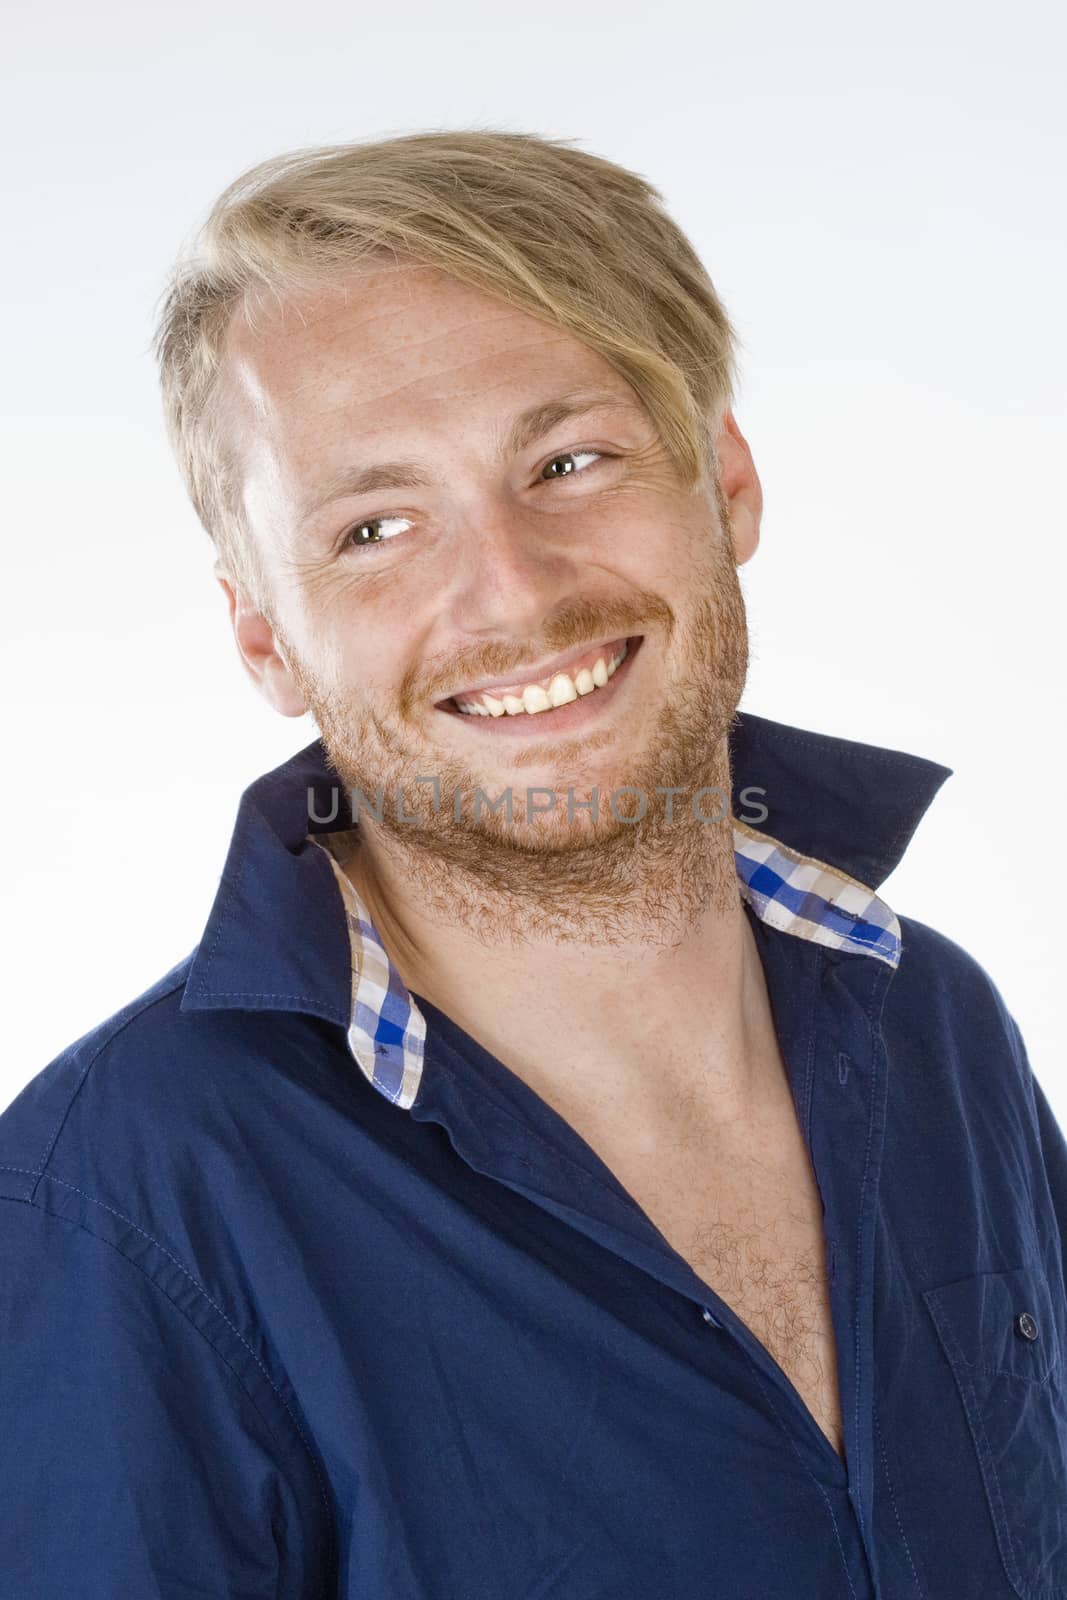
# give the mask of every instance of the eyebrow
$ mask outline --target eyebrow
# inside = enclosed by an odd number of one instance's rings
[[[324,507],[339,499],[397,489],[426,487],[431,481],[425,463],[415,457],[339,469],[300,505],[298,526],[303,527]],[[584,390],[564,394],[526,409],[514,418],[496,458],[498,464],[529,446],[567,420],[601,409],[631,409],[636,403],[611,390]]]

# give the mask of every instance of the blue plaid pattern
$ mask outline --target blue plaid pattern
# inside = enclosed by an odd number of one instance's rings
[[[733,818],[735,861],[741,896],[762,921],[778,930],[834,949],[868,955],[895,968],[900,960],[901,932],[897,917],[873,890],[834,866],[805,855]],[[347,1044],[371,1086],[403,1109],[410,1108],[418,1091],[424,1059],[425,1020],[389,958],[359,894],[340,865],[335,849],[341,840],[350,849],[352,832],[339,835],[307,835],[308,841],[324,849],[331,862],[344,902],[351,946],[352,1005]]]

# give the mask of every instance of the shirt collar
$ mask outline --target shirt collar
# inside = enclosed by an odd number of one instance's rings
[[[390,960],[361,899],[333,853],[352,838],[345,791],[318,738],[245,789],[214,903],[187,977],[180,1009],[293,1010],[317,1016],[344,1028],[351,1052],[371,1084],[396,1105],[409,1109],[418,1091],[424,1058],[425,1020]],[[900,923],[875,890],[898,864],[924,812],[952,770],[924,757],[788,726],[748,712],[737,712],[729,735],[735,858],[741,895],[761,920],[784,933],[895,967],[900,955]]]

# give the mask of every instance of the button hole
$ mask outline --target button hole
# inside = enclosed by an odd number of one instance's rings
[[[851,1065],[850,1057],[845,1053],[842,1052],[837,1055],[837,1072],[839,1083],[843,1085],[847,1080]]]

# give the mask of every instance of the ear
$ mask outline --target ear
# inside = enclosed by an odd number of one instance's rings
[[[217,560],[214,566],[214,574],[227,599],[230,618],[242,666],[251,680],[272,706],[283,716],[298,717],[307,711],[306,703],[271,625],[245,593],[240,584]]]
[[[763,505],[762,489],[749,446],[739,429],[731,409],[726,409],[716,444],[722,490],[729,506],[736,562],[739,566],[750,559],[758,545]]]

